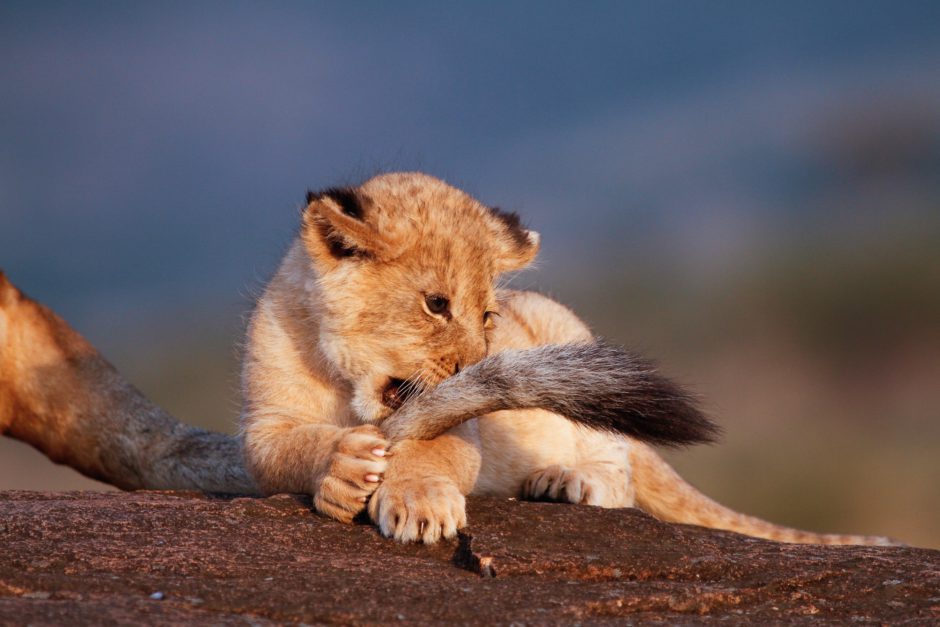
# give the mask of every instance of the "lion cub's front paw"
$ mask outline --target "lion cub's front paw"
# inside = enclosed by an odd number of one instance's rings
[[[590,468],[576,468],[554,465],[532,473],[525,481],[522,488],[522,495],[525,499],[558,501],[612,508],[629,506],[626,479],[626,473],[622,471],[601,472]]]
[[[382,484],[371,498],[369,505],[370,516],[386,537],[392,537],[401,542],[421,541],[425,543],[434,543],[442,537],[449,538],[454,537],[459,529],[466,525],[465,497],[453,481],[444,477],[410,478],[388,481]]]
[[[330,467],[314,493],[314,505],[317,511],[343,522],[351,522],[355,516],[365,508],[366,501],[379,485],[387,465],[386,457],[389,445],[378,428],[371,425],[365,425],[349,430],[340,440],[330,462]]]

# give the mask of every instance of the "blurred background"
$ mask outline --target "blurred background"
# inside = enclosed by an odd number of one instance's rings
[[[646,352],[695,390],[726,431],[721,444],[668,455],[682,473],[705,492],[737,509],[795,526],[823,531],[887,534],[921,546],[940,547],[940,17],[940,2],[809,2],[489,3],[2,3],[0,9],[0,265],[17,285],[64,316],[149,396],[188,422],[232,432],[238,417],[238,348],[247,312],[296,231],[305,189],[355,182],[383,170],[421,169],[443,178],[492,204],[519,211],[544,238],[539,268],[516,277],[514,286],[544,290],[581,313],[599,334]],[[105,489],[10,439],[0,439],[0,489]]]

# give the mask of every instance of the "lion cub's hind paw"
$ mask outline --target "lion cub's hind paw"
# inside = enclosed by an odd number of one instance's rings
[[[624,506],[617,494],[618,490],[612,489],[605,481],[606,477],[592,472],[587,469],[575,468],[558,465],[552,465],[529,475],[522,486],[522,497],[526,499],[581,504],[612,508]]]

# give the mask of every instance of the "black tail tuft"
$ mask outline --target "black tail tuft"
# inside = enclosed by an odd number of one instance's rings
[[[720,435],[720,428],[700,410],[694,397],[675,382],[659,373],[651,361],[606,344],[598,343],[590,351],[607,355],[603,360],[620,360],[622,364],[611,375],[612,385],[605,389],[597,390],[591,402],[584,403],[579,414],[568,417],[590,427],[624,434],[653,444],[675,446],[715,442]],[[585,396],[590,397],[590,390],[584,390]]]
[[[545,346],[513,354],[502,353],[511,364],[499,364],[489,373],[492,379],[499,379],[498,370],[512,377],[512,381],[506,381],[502,384],[517,391],[524,386],[530,391],[525,406],[539,407],[558,413],[588,427],[622,434],[654,444],[676,446],[716,441],[720,429],[698,409],[694,398],[677,384],[659,373],[650,361],[617,347],[598,341],[589,343]]]
[[[589,428],[617,433],[654,444],[674,446],[713,442],[720,431],[697,407],[693,398],[675,383],[658,373],[650,362],[636,355],[602,342],[549,345],[524,350],[509,350],[491,355],[407,402],[382,425],[390,439],[431,439],[469,419],[499,410],[542,408],[564,416]]]

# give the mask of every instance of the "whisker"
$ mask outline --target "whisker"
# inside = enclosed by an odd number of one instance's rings
[[[406,379],[399,388],[399,392],[403,400],[406,402],[412,397],[420,395],[426,386],[423,380],[423,369],[422,369],[415,372]]]
[[[418,371],[417,384],[418,384],[417,391],[414,398],[418,398],[428,391],[432,386],[429,385],[427,379],[427,370],[423,368]]]
[[[406,387],[410,390],[414,389],[420,386],[421,382],[422,370],[418,370],[413,373],[405,382],[404,387]]]

